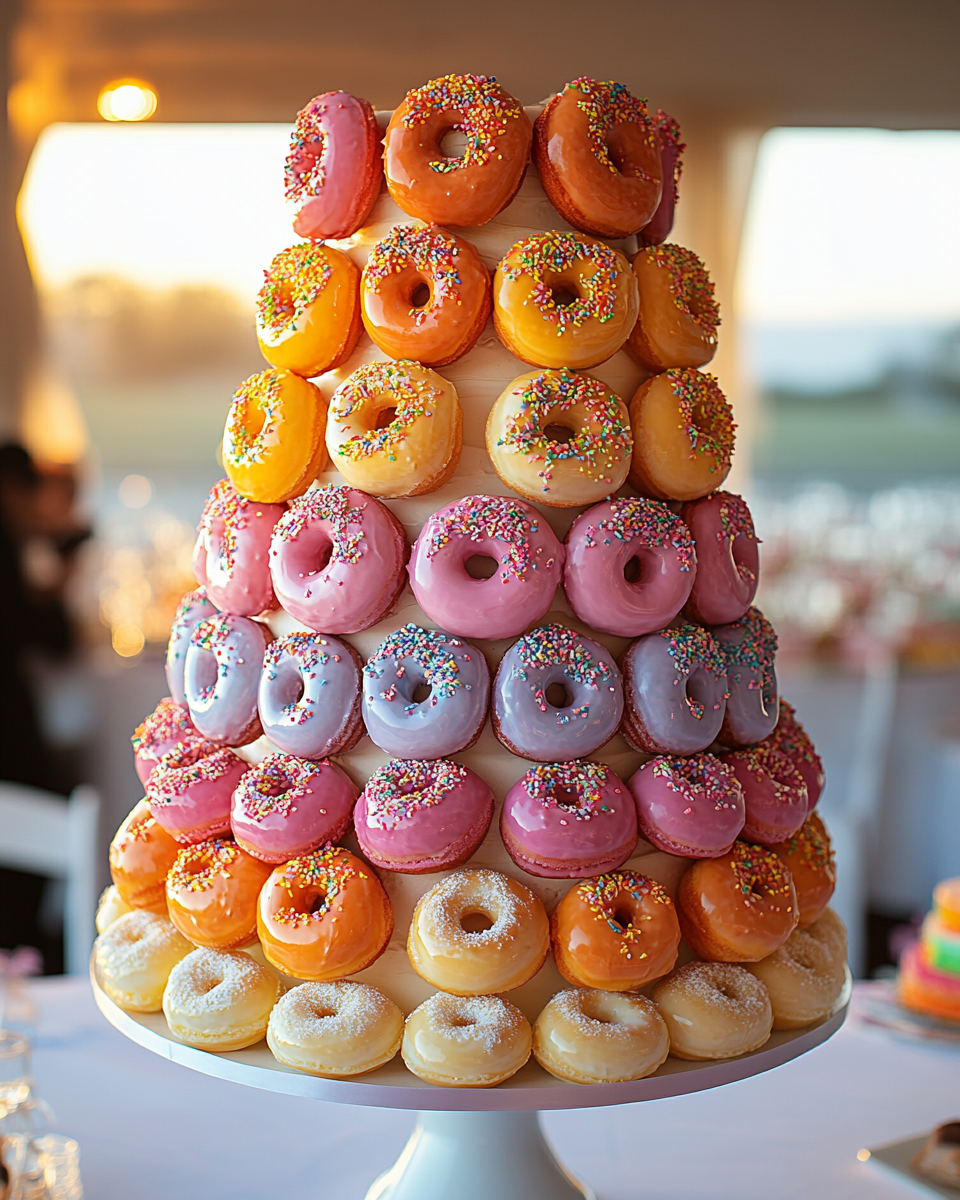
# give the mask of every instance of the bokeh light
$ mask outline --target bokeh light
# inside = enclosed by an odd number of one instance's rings
[[[147,84],[136,80],[117,80],[103,88],[98,98],[98,111],[105,120],[113,122],[139,122],[149,119],[157,110],[157,95]]]

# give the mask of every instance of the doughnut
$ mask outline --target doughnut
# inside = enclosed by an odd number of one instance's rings
[[[493,286],[494,319],[496,332],[507,349],[518,358],[537,367],[585,369],[603,363],[621,348],[636,323],[639,302],[635,277],[624,254],[584,234],[548,230],[515,243],[497,266]]]
[[[377,868],[407,874],[424,874],[458,867],[476,853],[488,830],[494,810],[494,794],[482,779],[466,767],[446,759],[423,761],[394,759],[372,773],[354,811],[355,832],[363,854]]]
[[[280,750],[303,759],[317,760],[350,751],[363,734],[360,700],[360,660],[355,650],[345,642],[316,634],[297,633],[276,639],[267,646],[258,689],[257,707],[264,733]]]
[[[138,1012],[159,1012],[162,1006],[162,997],[170,972],[177,963],[192,951],[193,947],[177,930],[167,917],[145,910],[139,910],[122,915],[97,937],[93,951],[94,974],[99,985],[115,1004],[127,1011]]]
[[[738,841],[730,852],[722,856],[693,863],[681,878],[677,898],[680,926],[686,941],[700,958],[713,962],[755,962],[770,955],[784,943],[796,927],[798,918],[796,893],[790,873],[776,854],[766,847]]]
[[[267,626],[247,618],[221,614],[198,624],[191,636],[185,664],[185,692],[190,715],[198,730],[207,739],[230,746],[243,746],[261,736],[262,728],[257,707],[258,689],[266,647],[273,638]]]
[[[438,992],[413,1011],[406,1020],[401,1048],[402,1059],[413,1074],[433,1085],[455,1087],[493,1087],[514,1075],[530,1058],[532,1038],[529,1022],[520,1010],[508,1001],[493,995],[462,997]]]
[[[462,442],[462,414],[455,387],[435,372],[410,359],[391,362],[374,362],[361,365],[338,387],[331,398],[326,436],[329,456],[349,487],[356,487],[372,495],[393,498],[418,495],[438,490],[450,479],[458,463]]]
[[[180,744],[188,744],[203,740],[201,735],[192,722],[187,707],[168,697],[161,700],[156,707],[135,730],[131,738],[134,754],[135,768],[142,783],[146,783],[162,756]]]
[[[310,491],[293,501],[275,528],[271,549],[271,571],[274,588],[281,605],[293,618],[325,634],[357,633],[376,623],[393,608],[405,583],[406,537],[398,521],[385,506],[370,496],[350,488],[327,485]]]
[[[960,1186],[960,1120],[951,1120],[938,1125],[931,1133],[911,1160],[910,1164],[912,1171],[940,1185],[953,1190]]]
[[[257,335],[260,351],[271,366],[308,378],[340,366],[353,352],[362,329],[359,294],[359,270],[347,255],[331,247],[308,242],[284,249],[272,259],[257,297],[256,318]]]
[[[110,886],[102,892],[98,904],[95,921],[96,930],[98,934],[104,933],[111,926],[122,916],[135,910],[123,900],[115,886]]]
[[[649,224],[661,199],[663,176],[659,143],[652,129],[645,101],[633,96],[623,84],[578,77],[549,100],[534,124],[533,156],[546,195],[563,219],[581,231],[612,239],[629,237]]]
[[[233,796],[231,827],[236,842],[244,851],[266,863],[277,864],[311,851],[328,842],[339,842],[348,828],[358,790],[346,773],[332,761],[310,762],[282,753],[271,752],[243,776]]]
[[[326,401],[315,385],[288,370],[272,368],[247,379],[236,391],[227,417],[222,446],[223,466],[238,492],[259,503],[280,503],[302,494],[324,466],[327,456],[324,440],[327,411]]]
[[[121,824],[111,842],[109,850],[109,862],[111,877],[120,899],[132,909],[147,909],[167,915],[165,883],[167,874],[173,865],[180,850],[180,844],[154,819],[147,801],[140,800]]]
[[[500,830],[504,847],[517,865],[532,875],[550,878],[573,878],[597,875],[620,866],[633,851],[637,841],[637,817],[629,791],[616,773],[604,763],[584,762],[541,764],[531,770],[507,792],[501,813]]]
[[[349,237],[364,224],[378,196],[382,177],[382,136],[369,101],[338,90],[314,97],[298,114],[285,164],[285,196],[298,207],[293,229],[299,236],[314,239],[340,239]]]
[[[259,1042],[265,1035],[270,1014],[281,994],[282,988],[276,976],[248,955],[201,948],[184,957],[172,970],[163,995],[163,1011],[170,1031],[178,1040],[197,1048],[215,1052],[236,1051]]]
[[[565,552],[546,520],[533,507],[515,498],[479,495],[466,497],[442,508],[426,520],[415,543],[408,568],[411,586],[418,605],[429,618],[457,636],[497,639],[515,637],[547,613],[560,582]],[[470,560],[487,558],[496,568],[489,578],[474,578],[469,571]]]
[[[533,1027],[533,1054],[543,1068],[565,1082],[585,1084],[621,1082],[643,1078],[655,1072],[668,1057],[670,1041],[665,1023],[655,1004],[644,996],[580,988],[561,991],[553,996],[539,1015]]]
[[[192,632],[200,622],[216,615],[218,609],[208,600],[205,588],[200,587],[184,595],[179,602],[172,626],[165,658],[165,671],[168,687],[175,703],[185,706],[184,676],[185,657]]]
[[[550,947],[549,922],[542,903],[532,891],[512,878],[490,869],[462,868],[450,873],[422,896],[415,909],[408,936],[407,949],[410,962],[419,975],[435,987],[457,996],[476,996],[513,990],[532,979],[543,965]]]
[[[756,536],[750,510],[740,496],[721,491],[684,504],[679,512],[695,543],[697,570],[684,612],[690,619],[709,626],[728,624],[744,617],[753,601],[759,583],[759,540]]]
[[[632,447],[629,414],[623,402],[601,381],[566,370],[529,372],[510,383],[490,409],[486,426],[486,447],[493,466],[503,482],[526,499],[551,507],[570,507],[597,502],[617,490],[627,478]]]
[[[244,773],[249,769],[248,765],[229,750],[207,741],[179,745],[164,755],[145,786],[146,795],[152,814],[159,824],[181,845],[188,845],[228,832],[232,794]]]
[[[774,629],[757,608],[751,607],[743,617],[730,624],[713,628],[712,632],[727,660],[728,696],[719,740],[729,747],[736,748],[755,745],[769,736],[776,726],[779,714],[778,691],[775,663],[778,640]]]
[[[588,755],[606,744],[616,734],[623,714],[624,700],[620,673],[609,651],[597,642],[555,622],[533,630],[508,649],[501,660],[494,681],[491,714],[493,730],[498,739],[513,754],[540,762],[565,762]]]
[[[576,986],[618,992],[636,989],[671,970],[676,960],[681,934],[674,905],[663,885],[632,871],[614,871],[581,883],[566,893],[551,918],[551,938],[556,964],[562,975]]]
[[[698,753],[688,757],[660,756],[645,762],[630,779],[628,785],[636,804],[640,834],[655,848],[666,853],[689,858],[713,858],[729,853],[743,828],[745,813],[743,791],[738,779],[731,768],[712,754]]]
[[[285,510],[284,505],[255,503],[240,495],[229,480],[223,479],[214,485],[204,507],[193,557],[193,571],[205,589],[207,599],[222,612],[245,617],[255,616],[276,606],[269,568],[269,549],[274,526]]]
[[[818,814],[812,812],[793,836],[769,847],[780,857],[792,876],[797,894],[799,921],[799,929],[807,928],[821,917],[830,901],[836,886],[835,858],[830,839],[822,820]]]
[[[343,848],[327,847],[293,859],[275,869],[261,891],[257,913],[257,930],[266,960],[283,973],[307,980],[325,982],[351,976],[372,964],[386,948],[392,934],[394,921],[391,904],[379,880],[361,860]]]
[[[437,226],[397,226],[372,248],[363,271],[361,283],[362,322],[368,334],[382,351],[395,359],[413,359],[428,367],[440,367],[461,357],[474,347],[492,311],[491,278],[474,246]]]
[[[682,168],[682,155],[687,147],[681,140],[680,127],[676,119],[658,109],[656,116],[650,120],[659,145],[663,182],[661,198],[653,219],[637,234],[640,245],[652,246],[663,243],[671,232],[678,195],[678,189]]]
[[[836,960],[846,965],[848,951],[846,926],[837,913],[828,907],[817,920],[808,929],[817,939],[827,945]]]
[[[636,637],[662,629],[677,617],[687,600],[700,567],[687,526],[660,501],[626,497],[605,500],[579,515],[567,534],[563,584],[566,597],[577,616],[594,629],[619,636]]]
[[[759,746],[754,746],[723,755],[723,761],[742,784],[745,813],[743,839],[769,846],[793,837],[804,823],[808,810],[808,796],[803,778],[788,758],[777,751]]]
[[[389,195],[404,212],[423,221],[456,226],[475,226],[487,223],[512,201],[522,182],[531,147],[532,127],[521,105],[491,77],[450,74],[410,91],[391,116],[384,139],[384,168]],[[452,130],[459,130],[466,137],[466,147],[460,157],[449,157],[442,148],[442,139]]]
[[[798,928],[776,952],[759,962],[749,964],[747,969],[765,985],[769,994],[773,1017],[773,1030],[783,1030],[801,1028],[830,1015],[844,988],[846,977],[845,960],[837,956],[827,931],[821,932],[815,924],[806,929]]]
[[[677,1058],[696,1061],[729,1058],[757,1050],[768,1041],[773,1027],[771,1001],[766,986],[745,968],[726,962],[693,962],[679,968],[655,985],[651,995],[665,1020],[670,1040],[670,1054]]]
[[[482,652],[470,644],[440,631],[424,629],[410,623],[386,637],[363,668],[363,719],[370,739],[390,756],[437,759],[463,750],[477,742],[486,719],[490,688],[489,668]],[[416,698],[425,689],[426,695]]]
[[[396,1004],[375,987],[359,983],[342,981],[329,983],[304,983],[287,991],[272,1009],[267,1030],[267,1044],[277,1061],[305,1073],[326,1078],[348,1078],[371,1071],[393,1059],[400,1048],[405,1020]]]
[[[170,918],[181,933],[197,946],[230,951],[251,944],[256,938],[256,915],[258,894],[271,872],[270,866],[247,853],[232,841],[217,838],[182,849],[167,877],[166,890]]]
[[[625,347],[635,361],[650,372],[659,373],[671,368],[699,367],[712,360],[717,348],[716,332],[720,322],[719,307],[714,298],[714,287],[699,256],[678,245],[666,244],[641,249],[633,260],[633,270],[638,282],[639,298],[638,318]]]
[[[822,761],[799,721],[792,706],[781,698],[779,702],[779,716],[774,731],[761,743],[785,754],[803,777],[808,789],[808,811],[813,811],[823,790],[825,779]]]
[[[633,453],[629,482],[639,492],[659,499],[689,501],[713,491],[722,484],[730,470],[736,430],[731,408],[714,377],[691,368],[678,368],[656,375],[640,386],[629,405],[633,437]]]
[[[721,729],[727,692],[726,659],[710,632],[698,626],[685,624],[640,637],[629,646],[622,660],[625,712],[621,733],[634,749],[654,754],[689,755],[704,750],[715,740]]]

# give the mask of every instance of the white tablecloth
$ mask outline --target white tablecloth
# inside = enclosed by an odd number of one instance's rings
[[[545,1130],[568,1168],[594,1186],[600,1200],[770,1200],[795,1197],[805,1200],[891,1200],[911,1194],[856,1159],[857,1149],[923,1132],[944,1119],[960,1117],[960,1051],[897,1041],[851,1020],[831,1041],[780,1069],[711,1092],[623,1107],[546,1114]],[[56,1109],[58,1129],[79,1139],[87,1200],[272,1200],[281,1196],[309,1200],[361,1200],[369,1183],[396,1158],[416,1120],[412,1113],[327,1104],[258,1091],[201,1075],[174,1065],[129,1042],[99,1015],[85,979],[37,980],[30,988],[39,1005],[34,1070],[38,1088]]]

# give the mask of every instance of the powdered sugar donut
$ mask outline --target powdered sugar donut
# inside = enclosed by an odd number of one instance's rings
[[[823,764],[804,728],[796,718],[795,709],[784,700],[780,698],[778,722],[772,733],[761,745],[775,749],[786,755],[803,778],[808,790],[808,812],[812,811],[818,802],[825,783]]]
[[[201,622],[217,615],[217,608],[210,602],[204,587],[199,587],[184,596],[179,603],[173,623],[166,653],[165,672],[172,699],[178,704],[185,705],[184,675],[186,654],[193,631]]]
[[[787,756],[774,749],[755,746],[723,755],[723,762],[733,771],[743,788],[745,808],[744,839],[766,845],[772,845],[792,837],[802,826],[808,811],[808,793],[803,778]]]
[[[240,616],[254,616],[276,606],[269,570],[269,548],[273,528],[286,509],[284,505],[256,503],[239,494],[229,480],[225,479],[214,485],[204,506],[193,558],[193,571],[206,589],[207,597],[220,611]]]
[[[701,753],[685,757],[659,756],[643,764],[628,782],[635,801],[641,835],[660,851],[684,857],[703,858],[717,857],[729,851],[743,828],[745,814],[743,789],[733,769],[714,755]]]
[[[756,744],[771,734],[776,726],[779,713],[777,678],[775,671],[777,636],[773,628],[757,608],[753,607],[740,620],[712,630],[727,660],[728,682],[728,698],[719,740],[728,746],[736,748]]]
[[[740,496],[722,491],[682,505],[680,512],[696,544],[697,573],[684,612],[690,618],[708,626],[728,624],[743,617],[753,601],[759,582],[759,540],[756,536],[750,510]]]
[[[257,695],[265,649],[272,636],[264,625],[246,618],[221,614],[198,625],[192,635],[186,658],[185,675],[186,698],[191,717],[201,734],[211,740],[233,746],[243,745],[261,736],[262,729],[257,709]]]
[[[229,832],[231,803],[234,791],[249,766],[230,751],[207,741],[197,741],[189,744],[180,744],[162,758],[146,783],[145,789],[151,812],[156,821],[181,844],[193,844]]]
[[[170,698],[163,698],[156,708],[136,729],[131,739],[134,752],[135,768],[141,781],[145,783],[152,773],[161,757],[179,744],[202,740],[202,736],[191,721],[186,705],[176,703]]]

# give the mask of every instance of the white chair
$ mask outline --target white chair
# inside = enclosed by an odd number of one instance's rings
[[[65,881],[64,919],[65,966],[67,974],[85,974],[95,933],[97,831],[100,803],[96,790],[87,784],[77,787],[68,799],[39,789],[11,782],[0,782],[0,866],[33,872]]]

